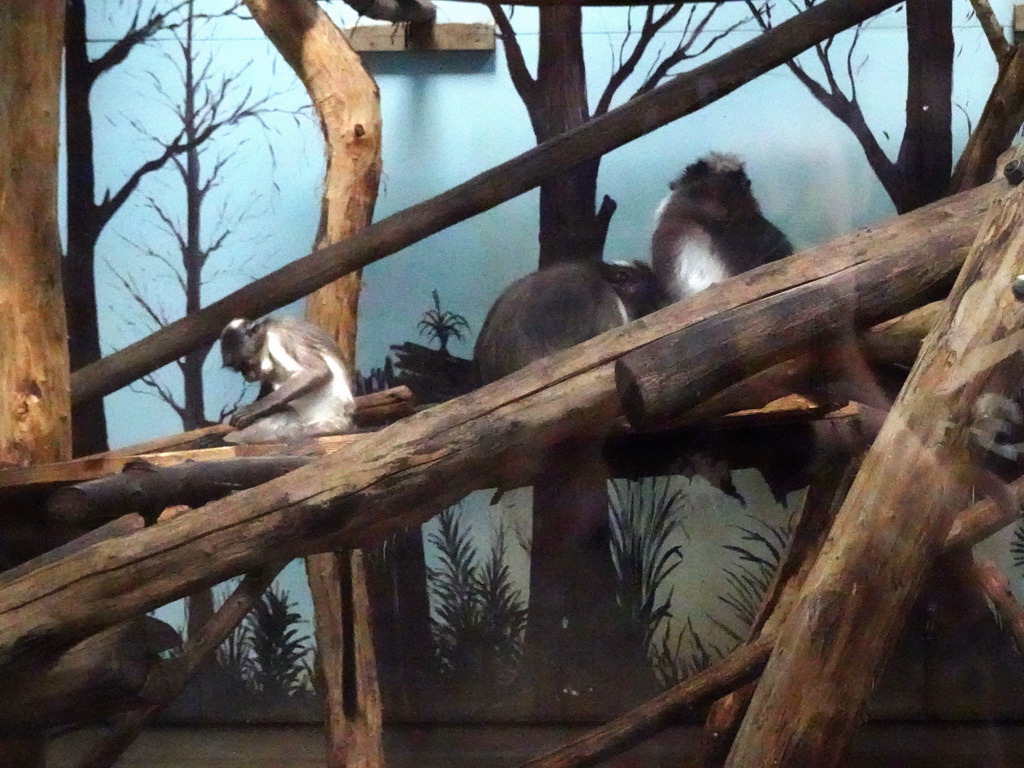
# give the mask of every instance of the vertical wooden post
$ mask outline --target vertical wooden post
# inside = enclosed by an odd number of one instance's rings
[[[378,88],[339,29],[312,0],[246,0],[247,7],[305,85],[320,120],[327,156],[320,226],[315,247],[322,248],[355,233],[370,223],[377,194],[381,164],[381,124]],[[329,741],[328,764],[329,768],[372,768],[383,765],[381,703],[375,667],[365,569],[360,552],[323,553],[306,559],[306,568],[314,607],[316,636],[325,691]],[[360,275],[357,271],[313,293],[307,301],[307,315],[337,340],[350,370],[354,369]]]
[[[65,4],[62,0],[12,0],[0,4],[0,142],[6,159],[0,166],[0,387],[4,400],[0,405],[0,461],[21,464],[58,461],[71,458],[69,364],[61,279],[61,252],[57,223],[57,170],[59,135],[59,112]],[[45,765],[45,742],[42,733],[0,734],[0,768],[34,768]]]
[[[883,667],[906,614],[957,513],[971,497],[977,446],[972,444],[973,410],[982,393],[1003,394],[1019,382],[1024,369],[1019,353],[1024,343],[1024,304],[1014,298],[1010,285],[1024,269],[1024,187],[1019,187],[992,206],[947,303],[946,311],[926,340],[918,360],[861,469],[795,607],[781,627],[780,636],[727,761],[727,768],[834,766],[842,760],[867,697]]]

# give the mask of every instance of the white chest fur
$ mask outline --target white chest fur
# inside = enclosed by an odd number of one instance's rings
[[[712,244],[710,236],[702,231],[680,237],[676,244],[673,283],[669,288],[672,300],[678,300],[703,290],[713,284],[724,280],[731,276]]]

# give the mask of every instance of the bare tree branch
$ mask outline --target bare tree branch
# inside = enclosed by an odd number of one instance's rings
[[[1003,29],[995,15],[988,0],[970,0],[972,6],[1000,67],[1004,66],[1013,52],[1013,48],[1007,40]]]
[[[498,3],[493,2],[486,3],[494,19],[499,31],[499,38],[503,44],[508,68],[513,84],[521,98],[528,107],[533,101],[536,88],[536,82],[530,74],[515,32],[508,17]]]

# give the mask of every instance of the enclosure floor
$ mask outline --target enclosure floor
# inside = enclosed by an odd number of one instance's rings
[[[146,732],[119,764],[119,768],[317,768],[324,766],[323,737],[318,728],[307,726],[265,726],[255,727],[154,728]],[[974,724],[873,724],[860,729],[848,766],[860,768],[1006,768],[1024,765],[1024,725]],[[509,727],[483,726],[405,727],[390,728],[386,744],[388,768],[493,768],[518,765],[584,731],[580,729],[532,726]],[[637,749],[601,764],[618,768],[681,768],[696,742],[697,728],[676,728]],[[77,733],[54,741],[48,756],[48,768],[71,768],[96,733]]]

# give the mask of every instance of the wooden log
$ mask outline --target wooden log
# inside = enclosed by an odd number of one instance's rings
[[[813,249],[764,269],[710,287],[697,296],[567,351],[539,361],[505,379],[373,433],[357,436],[333,455],[257,488],[243,491],[133,535],[128,546],[105,542],[21,578],[0,593],[0,660],[22,645],[53,637],[76,638],[205,586],[253,569],[271,555],[293,556],[364,543],[425,520],[477,488],[509,487],[500,474],[506,470],[514,477],[527,476],[545,461],[545,447],[570,437],[604,436],[618,412],[611,361],[630,350],[688,325],[699,334],[699,321],[723,311],[874,259],[899,263],[927,261],[921,290],[928,290],[926,277],[941,281],[958,266],[953,253],[971,219],[1005,183],[996,183],[902,216],[896,222]],[[867,275],[888,284],[888,275],[876,270]],[[934,264],[948,260],[946,273],[936,273]]]
[[[1024,305],[1014,298],[1010,285],[1024,267],[1024,188],[1018,188],[993,205],[949,299],[946,312],[928,339],[882,430],[868,454],[833,527],[824,556],[817,560],[798,603],[780,629],[780,636],[725,766],[732,768],[755,766],[833,766],[841,761],[870,690],[883,667],[902,622],[957,513],[970,497],[974,476],[970,442],[974,402],[987,390],[997,394],[1011,383],[1016,387],[1024,370],[1017,354],[1024,339]]]
[[[165,623],[150,617],[142,617],[109,628],[80,642],[55,657],[34,658],[31,662],[4,670],[4,684],[0,689],[0,727],[23,725],[48,726],[97,722],[136,703],[151,669],[160,662],[160,653],[180,644],[178,634]]]
[[[25,467],[0,467],[0,493],[16,491],[41,490],[51,486],[90,481],[119,472],[135,461],[141,460],[158,467],[174,466],[185,461],[225,461],[243,457],[312,455],[323,455],[356,438],[350,434],[325,437],[285,444],[222,445],[216,448],[195,447],[204,444],[208,438],[228,432],[230,427],[218,425],[137,445],[130,449],[121,449],[63,462]],[[407,387],[401,386],[356,398],[356,420],[358,424],[370,426],[400,418],[415,412],[415,397]]]
[[[589,732],[578,739],[525,764],[521,768],[578,768],[596,764],[609,757],[624,752],[673,723],[680,714],[693,709],[696,701],[705,701],[714,696],[714,691],[725,692],[739,688],[748,673],[757,674],[756,670],[763,667],[764,657],[748,642],[705,671],[675,686],[649,702]],[[975,544],[1019,518],[1019,509],[1007,509],[986,500],[973,505],[959,515],[954,528],[944,542],[943,551],[948,552]],[[1008,489],[1018,505],[1024,503],[1024,478],[1011,484]],[[777,638],[778,623],[773,618],[759,637],[774,644]],[[734,682],[719,685],[726,676]],[[735,657],[737,653],[744,654],[740,660]],[[723,670],[722,664],[728,664],[728,670]]]
[[[769,585],[750,630],[750,638],[758,637],[770,620],[777,627],[795,600],[825,541],[834,519],[856,475],[860,460],[839,456],[826,456],[819,461],[819,469],[811,479],[806,498],[795,531],[784,556]],[[697,768],[719,768],[724,762],[756,688],[753,681],[715,702],[710,709],[701,736],[698,754],[693,764]]]
[[[8,160],[0,174],[0,308],[0,393],[0,464],[58,461],[71,456],[70,403],[68,396],[69,357],[61,278],[61,249],[57,223],[57,172],[64,4],[55,0],[14,0],[0,5],[0,69],[5,84],[0,90],[0,143]]]
[[[944,310],[944,302],[932,302],[891,320],[880,324],[864,332],[861,337],[864,352],[873,362],[910,367],[916,359],[924,339],[934,326]]]
[[[79,768],[110,768],[137,737],[145,725],[174,701],[199,668],[205,664],[234,629],[243,620],[283,568],[283,564],[276,564],[247,575],[196,636],[190,637],[177,656],[153,669],[147,677],[143,689],[147,703],[122,715],[108,734],[90,750],[79,764]]]
[[[261,315],[292,302],[325,284],[437,232],[525,192],[585,160],[592,159],[710,103],[822,41],[896,4],[899,0],[826,0],[716,59],[681,75],[572,131],[548,141],[440,195],[380,221],[344,241],[301,258],[200,310],[109,356],[76,371],[72,378],[72,399],[76,404],[109,394],[216,337],[225,324],[234,317]]]
[[[95,525],[136,511],[154,519],[165,508],[180,504],[195,508],[239,490],[256,486],[310,463],[314,458],[306,456],[281,456],[248,458],[206,462],[187,462],[169,467],[129,465],[119,474],[57,490],[47,500],[46,511],[51,518],[64,524]]]
[[[935,261],[931,274],[928,266],[889,258],[865,262],[835,275],[751,302],[726,315],[717,315],[630,353],[616,363],[616,383],[627,419],[635,426],[643,428],[672,419],[703,402],[745,374],[753,373],[785,360],[814,343],[824,341],[882,321],[919,306],[930,293],[935,296],[935,285],[942,285],[940,274],[949,277],[948,261]],[[884,293],[872,289],[885,284]],[[773,270],[773,264],[760,269]]]

